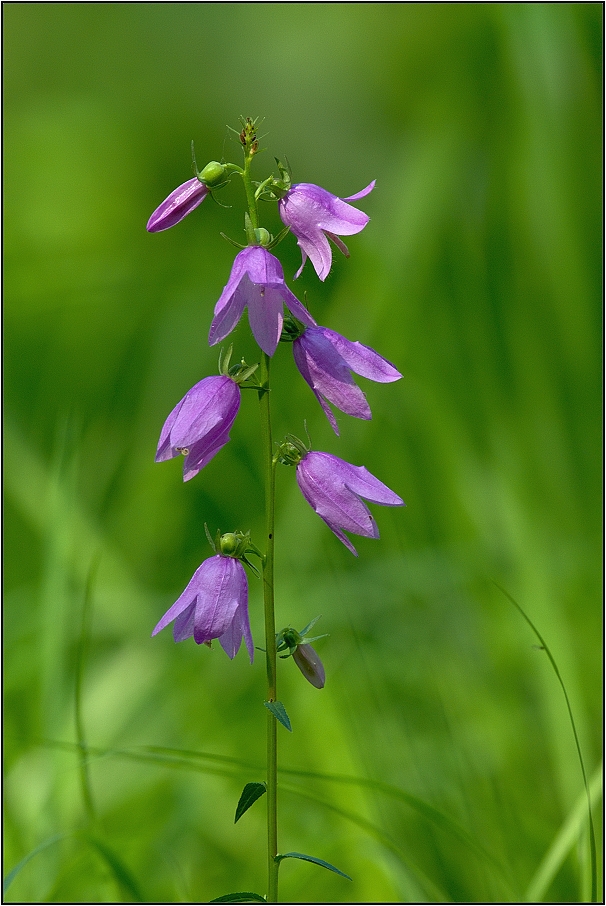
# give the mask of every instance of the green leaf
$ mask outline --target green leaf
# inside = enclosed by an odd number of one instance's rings
[[[112,872],[120,890],[121,890],[129,902],[145,902],[146,899],[141,892],[136,881],[128,869],[111,847],[100,840],[86,834],[84,838],[100,855],[107,864]]]
[[[275,861],[278,862],[286,858],[294,858],[310,862],[321,866],[351,881],[352,878],[329,863],[324,860],[304,854],[293,852],[290,853],[280,854],[275,857]]]
[[[266,903],[266,898],[253,892],[239,892],[225,895],[209,901],[211,903],[258,903],[256,902]]]
[[[69,834],[56,834],[39,845],[22,859],[6,876],[3,881],[3,896],[5,896],[9,887],[14,879],[33,857],[55,843],[66,838]]]
[[[292,729],[290,721],[286,711],[282,703],[278,701],[272,702],[265,701],[264,704],[266,708],[271,711],[278,721],[284,725],[288,730],[292,732]]]
[[[245,786],[240,797],[236,810],[234,822],[235,824],[242,816],[262,795],[266,793],[267,789],[265,782],[248,782]]]

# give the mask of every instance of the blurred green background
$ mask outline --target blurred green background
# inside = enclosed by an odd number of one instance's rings
[[[305,683],[291,661],[280,662],[280,687],[295,733],[280,731],[280,763],[296,773],[282,775],[280,846],[330,860],[354,878],[352,883],[308,863],[289,861],[281,870],[281,897],[288,902],[587,900],[588,840],[581,772],[562,691],[544,650],[495,581],[521,604],[547,640],[570,696],[589,777],[598,773],[601,755],[601,511],[602,4],[10,3],[4,12],[5,370],[5,871],[43,845],[13,879],[6,899],[25,902],[204,901],[236,889],[265,891],[263,802],[233,826],[233,812],[244,782],[264,778],[264,658],[249,661],[149,633],[209,552],[202,527],[262,531],[257,398],[246,394],[228,446],[190,484],[181,483],[181,462],[154,465],[156,442],[166,414],[195,382],[216,370],[217,348],[207,348],[208,326],[235,252],[218,234],[242,235],[242,197],[235,182],[222,197],[229,210],[207,202],[173,230],[149,236],[145,221],[167,193],[191,176],[190,143],[194,138],[198,163],[241,154],[225,124],[237,127],[239,115],[265,117],[255,175],[268,176],[275,156],[288,159],[294,176],[346,197],[376,178],[377,190],[358,204],[372,219],[321,286],[309,264],[293,286],[300,255],[293,237],[278,248],[288,282],[321,323],[377,349],[400,368],[404,380],[386,387],[362,381],[374,414],[369,424],[342,415],[337,439],[283,345],[273,360],[275,437],[309,428],[315,446],[366,467],[406,499],[406,509],[374,508],[382,540],[354,539],[360,555],[355,560],[302,500],[290,469],[278,473],[277,622],[301,627],[319,613],[327,684],[322,693]],[[251,622],[257,646],[262,644],[261,584],[251,575]],[[247,761],[259,768],[183,755],[169,759],[148,745]],[[236,356],[256,357],[245,319],[233,336]],[[84,776],[77,756],[76,699],[81,737],[92,747]],[[314,778],[313,773],[355,776],[357,784]],[[276,231],[279,221],[268,206],[265,226]]]

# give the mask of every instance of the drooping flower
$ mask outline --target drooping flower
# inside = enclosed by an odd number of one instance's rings
[[[214,345],[222,340],[234,329],[247,305],[251,329],[258,344],[265,353],[273,356],[281,334],[283,321],[283,304],[287,307],[295,317],[308,327],[315,327],[316,323],[307,310],[288,288],[285,283],[281,263],[266,249],[260,246],[249,246],[238,253],[234,261],[229,279],[216,305],[209,335],[209,345]]]
[[[328,401],[345,413],[361,419],[371,419],[371,411],[364,394],[354,381],[350,371],[377,382],[386,383],[396,381],[402,377],[398,370],[388,361],[371,348],[358,342],[352,342],[334,331],[323,327],[307,328],[293,343],[293,355],[299,371],[316,396],[336,434],[339,434],[336,420],[329,406]]]
[[[158,232],[170,228],[179,222],[192,211],[205,199],[209,192],[208,187],[195,176],[177,188],[163,201],[150,217],[146,228],[148,232]]]
[[[204,467],[229,440],[229,433],[239,409],[241,392],[238,384],[226,374],[205,378],[196,384],[175,407],[166,420],[161,433],[155,458],[156,463],[167,460],[180,454],[184,455],[183,481],[191,479]]]
[[[292,655],[293,659],[306,679],[316,688],[323,688],[325,684],[325,671],[322,662],[312,646],[308,644],[300,644]]]
[[[379,538],[379,532],[375,520],[362,499],[388,506],[400,506],[405,505],[403,500],[362,466],[354,466],[333,455],[322,452],[309,451],[303,456],[297,465],[297,482],[306,500],[345,546],[357,557],[357,551],[347,537],[343,534],[344,530],[366,537]]]
[[[248,614],[248,591],[246,574],[242,563],[237,559],[219,553],[203,562],[196,571],[182,594],[163,616],[152,632],[153,637],[174,620],[173,634],[176,643],[193,637],[197,644],[208,643],[217,638],[231,660],[237,654],[243,638],[252,664],[254,649]]]
[[[332,253],[327,237],[331,239],[346,257],[350,255],[345,244],[339,239],[339,235],[350,235],[358,233],[365,227],[369,220],[368,216],[347,202],[359,199],[371,192],[375,185],[374,179],[367,187],[352,196],[342,199],[313,184],[305,183],[294,184],[279,201],[279,213],[284,224],[289,227],[296,237],[302,252],[302,264],[295,277],[299,276],[308,257],[310,258],[319,278],[325,280],[330,270],[332,262]]]
[[[317,653],[309,643],[326,636],[326,634],[312,637],[308,637],[307,633],[320,618],[319,616],[314,619],[300,632],[289,626],[276,634],[276,650],[282,660],[291,656],[305,678],[315,687],[319,689],[325,686],[325,671],[322,663]],[[287,654],[281,654],[284,650]]]

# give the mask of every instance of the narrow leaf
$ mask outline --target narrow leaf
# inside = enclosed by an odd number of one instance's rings
[[[266,898],[253,892],[239,892],[225,895],[209,901],[211,903],[266,903]]]
[[[236,810],[234,822],[235,824],[242,816],[267,790],[265,782],[250,782],[245,785],[239,800]]]
[[[22,859],[6,876],[3,881],[3,896],[5,896],[13,880],[31,859],[39,853],[56,842],[64,839],[68,834],[56,834],[39,845]]]
[[[293,852],[284,854],[275,856],[275,861],[279,862],[286,858],[294,858],[310,862],[316,864],[342,876],[349,880],[352,880],[352,878],[329,863],[324,860],[304,854]]]
[[[99,854],[107,864],[111,870],[119,888],[126,897],[129,902],[145,902],[146,898],[142,894],[139,889],[138,884],[128,869],[111,847],[110,847],[103,842],[91,836],[85,836],[84,838]]]
[[[278,701],[272,702],[265,701],[264,704],[266,708],[271,711],[278,721],[284,725],[288,730],[292,732],[292,729],[290,721],[286,711],[282,703]]]

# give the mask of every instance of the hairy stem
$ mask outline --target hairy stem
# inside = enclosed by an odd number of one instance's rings
[[[275,502],[275,463],[273,459],[273,448],[271,427],[269,374],[271,358],[263,352],[260,380],[262,389],[259,393],[264,454],[266,531],[266,551],[263,563],[263,576],[267,685],[267,701],[274,702],[277,698],[277,665],[274,602],[274,524]],[[278,851],[277,842],[277,720],[269,710],[267,716],[267,813],[268,867],[268,903],[278,903],[278,878],[279,864],[275,859]]]

